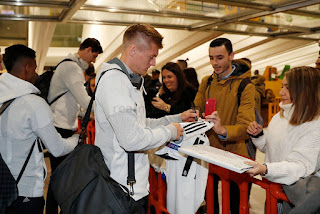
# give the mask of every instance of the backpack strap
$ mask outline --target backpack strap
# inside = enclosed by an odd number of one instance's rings
[[[3,103],[3,104],[0,109],[0,115],[2,115],[2,114],[6,109],[14,100],[15,98],[12,99],[7,101]]]
[[[35,145],[37,141],[41,139],[37,137],[37,138],[34,142],[30,150],[26,160],[25,161],[21,170],[18,176],[16,181],[17,183],[18,184],[24,172],[29,161]]]
[[[30,150],[26,160],[25,161],[21,170],[18,176],[16,181],[17,183],[18,184],[22,176],[29,161],[34,147],[35,145],[35,144],[39,138],[37,138],[34,142],[31,148],[31,150]],[[1,106],[0,111],[0,115],[2,115],[2,114],[7,108],[15,99],[15,98],[12,99],[7,101]]]
[[[243,79],[240,84],[238,88],[237,97],[238,103],[238,107],[240,106],[241,98],[242,93],[247,85],[251,83],[252,83],[250,79],[250,77],[247,77]]]
[[[57,69],[58,66],[62,63],[68,61],[74,61],[71,59],[67,58],[65,59],[64,59],[57,64],[52,70],[52,72]],[[69,91],[67,91],[59,95],[49,103],[48,102],[49,106],[51,105],[61,97]]]
[[[208,79],[206,86],[206,89],[208,89],[208,97],[209,99],[209,94],[210,86],[213,80],[213,76],[211,75]]]

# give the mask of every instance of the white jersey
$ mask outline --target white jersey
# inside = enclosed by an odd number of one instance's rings
[[[205,133],[207,131],[213,127],[213,123],[202,121],[191,123],[180,123],[184,130],[183,138],[181,142],[171,142],[164,148],[156,152],[157,155],[166,158],[167,194],[167,209],[169,213],[180,214],[194,214],[199,208],[204,199],[208,175],[208,163],[204,161],[195,158],[189,157],[186,155],[178,152],[178,148],[188,146],[199,144],[205,145],[209,145],[209,141]]]

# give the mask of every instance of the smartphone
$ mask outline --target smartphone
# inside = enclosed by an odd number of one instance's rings
[[[205,109],[205,116],[210,115],[216,110],[216,99],[212,98],[210,98],[206,100]]]

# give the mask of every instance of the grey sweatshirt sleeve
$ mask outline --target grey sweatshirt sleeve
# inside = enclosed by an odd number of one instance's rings
[[[177,114],[175,115],[170,115],[162,117],[163,118],[155,119],[147,118],[146,123],[149,127],[153,128],[160,125],[164,125],[165,126],[171,123],[180,123],[182,122],[181,118],[181,114]]]
[[[133,112],[123,111],[111,115],[108,119],[109,123],[110,122],[117,139],[120,145],[124,150],[129,151],[137,151],[146,150],[158,147],[169,141],[173,138],[175,139],[177,134],[176,129],[173,125],[168,125],[167,127],[162,125],[152,129],[151,127],[143,127],[138,124],[136,116]]]
[[[42,128],[35,130],[36,135],[41,139],[45,146],[52,155],[56,157],[68,154],[69,153],[76,147],[78,141],[79,135],[74,135],[69,138],[65,139],[61,137],[61,135],[57,132],[52,123],[51,123],[46,126]]]
[[[61,156],[67,154],[73,150],[77,144],[78,139],[78,135],[74,135],[67,139],[63,139],[59,133],[56,130],[53,124],[53,120],[52,113],[47,103],[41,98],[37,97],[33,103],[29,103],[32,107],[33,111],[33,115],[31,118],[31,126],[33,131],[43,142],[45,146],[49,151],[51,153],[55,156]]]

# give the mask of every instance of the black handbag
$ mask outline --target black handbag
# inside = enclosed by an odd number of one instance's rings
[[[30,151],[18,176],[17,180],[15,180],[10,171],[8,167],[0,154],[0,213],[5,213],[5,211],[18,197],[18,188],[17,186],[23,174],[31,156],[34,146],[37,140],[33,143],[33,144]],[[13,99],[6,102],[1,106],[0,111],[0,116],[4,112],[9,105],[15,100]]]
[[[127,182],[130,186],[130,191],[124,186],[118,183],[110,177],[110,172],[104,161],[104,158],[99,147],[92,145],[88,145],[84,144],[85,133],[89,118],[99,81],[93,94],[89,104],[84,118],[81,125],[81,129],[82,131],[79,138],[78,145],[57,168],[53,173],[51,177],[52,190],[55,198],[64,214],[78,214],[97,213],[106,214],[110,213],[121,214],[144,214],[145,212],[144,208],[129,195],[134,195],[133,186],[135,182],[134,167],[134,152],[128,152],[128,175]],[[106,71],[101,74],[100,79]]]

